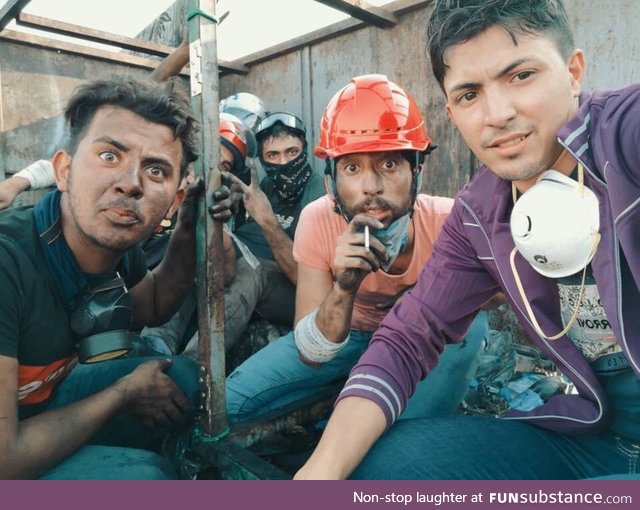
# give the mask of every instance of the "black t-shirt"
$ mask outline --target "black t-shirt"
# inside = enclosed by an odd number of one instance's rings
[[[46,267],[35,227],[32,207],[12,208],[0,214],[0,355],[17,358],[19,363],[19,405],[41,403],[49,397],[53,389],[68,373],[77,361],[75,344],[69,326],[68,314],[55,287],[53,278]],[[137,247],[130,252],[130,268],[128,274],[121,275],[128,287],[132,287],[147,274],[142,253]]]

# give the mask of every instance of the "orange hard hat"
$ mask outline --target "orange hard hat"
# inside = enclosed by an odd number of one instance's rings
[[[370,74],[353,78],[350,83],[335,94],[324,110],[321,122],[319,141],[314,150],[316,156],[323,159],[333,158],[352,153],[390,151],[426,151],[431,140],[427,134],[424,119],[415,101],[411,95],[384,75],[378,74]]]

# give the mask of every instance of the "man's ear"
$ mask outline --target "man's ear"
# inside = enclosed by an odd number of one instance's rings
[[[155,229],[156,233],[162,232],[163,228],[169,228],[171,225],[171,220],[178,209],[184,200],[185,196],[185,188],[181,185],[177,191],[173,201],[159,225]]]
[[[579,97],[581,90],[581,84],[584,77],[586,66],[585,56],[582,50],[576,48],[569,58],[568,62],[568,66],[573,94],[575,98]]]
[[[166,214],[164,219],[170,220],[176,212],[184,200],[185,196],[185,187],[180,187],[177,191],[173,202],[169,208]]]
[[[451,109],[449,104],[447,101],[446,108],[446,113],[450,121],[452,121],[455,125],[455,122],[453,118],[451,113]]]
[[[333,198],[335,198],[334,188],[333,184],[333,180],[331,176],[325,174],[324,177],[324,182],[326,193],[332,197]]]
[[[52,160],[53,175],[56,182],[56,185],[59,191],[64,192],[68,191],[68,184],[72,157],[66,151],[60,150],[53,156]]]

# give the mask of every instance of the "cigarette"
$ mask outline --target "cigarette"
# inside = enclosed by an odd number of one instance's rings
[[[370,238],[369,227],[365,224],[364,231],[364,237],[365,235],[364,243],[365,251],[367,254],[370,250]]]

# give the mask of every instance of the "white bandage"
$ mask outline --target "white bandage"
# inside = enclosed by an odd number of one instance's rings
[[[47,160],[40,160],[31,164],[14,175],[25,179],[30,183],[31,190],[41,189],[55,185],[55,180],[53,174],[53,170],[51,162]]]
[[[303,357],[307,360],[316,363],[325,363],[331,361],[346,345],[350,337],[349,334],[342,343],[335,343],[328,340],[318,328],[315,320],[318,313],[318,308],[299,321],[295,328],[294,334],[296,346]]]

